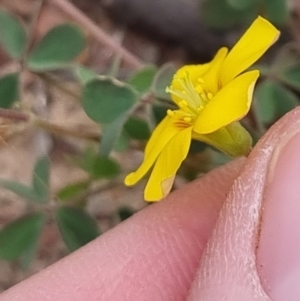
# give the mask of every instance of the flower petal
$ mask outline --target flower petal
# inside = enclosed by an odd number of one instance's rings
[[[182,79],[186,77],[187,75],[188,74],[193,85],[197,85],[198,83],[198,78],[202,76],[209,68],[210,67],[210,63],[205,63],[207,64],[189,65],[185,65],[178,69],[174,76],[171,86],[176,89],[180,89],[181,86],[177,84],[177,79]]]
[[[167,115],[155,129],[152,134],[149,140],[145,149],[144,159],[142,163],[139,168],[135,171],[126,176],[125,181],[125,185],[131,186],[137,183],[148,171],[152,166],[163,149],[173,136],[177,134],[180,130],[174,124],[174,118]]]
[[[250,27],[231,50],[228,55],[225,59],[220,72],[220,81],[222,87],[228,83],[234,78],[249,67],[261,57],[266,51],[278,38],[280,33],[272,24],[262,17],[258,17],[252,24]]]
[[[204,85],[206,92],[208,92],[212,94],[216,94],[219,88],[218,86],[219,84],[219,73],[220,67],[221,67],[228,52],[228,50],[226,47],[222,47],[217,53],[213,59],[209,64],[209,66],[208,70],[204,73],[202,77],[204,81]]]
[[[186,157],[188,153],[190,146],[191,140],[192,126],[179,132],[172,138],[161,152],[156,162],[147,184],[145,189],[144,196],[145,200],[150,201],[157,201],[165,197],[170,191],[172,187],[175,175],[180,166],[182,162]]]
[[[201,134],[206,134],[211,133],[231,123],[240,119],[246,115],[250,109],[254,87],[255,83],[259,76],[259,70],[254,70],[244,73],[233,80],[216,94],[214,98],[209,101],[195,122],[194,127],[194,132]]]

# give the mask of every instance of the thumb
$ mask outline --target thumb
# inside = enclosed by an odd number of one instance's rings
[[[247,160],[240,175],[235,181],[220,214],[216,226],[203,254],[202,261],[190,293],[189,301],[241,301],[277,301],[286,300],[293,301],[300,300],[300,289],[299,285],[300,275],[300,188],[299,178],[300,168],[300,107],[287,115],[273,127],[257,145]]]

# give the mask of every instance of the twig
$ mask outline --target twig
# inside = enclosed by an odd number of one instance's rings
[[[38,24],[41,14],[45,0],[38,0],[36,4],[35,3],[35,7],[33,10],[32,19],[29,26],[28,35],[28,39],[25,50],[23,56],[23,61],[26,61],[28,54],[29,51],[32,46],[34,40],[36,28]]]
[[[91,189],[90,188],[86,190],[86,191],[75,197],[68,202],[71,204],[75,204],[90,197],[118,187],[124,187],[124,184],[121,182],[117,180],[112,180],[98,187]]]
[[[252,120],[254,121],[255,125],[254,125],[256,129],[259,134],[259,135],[263,135],[266,131],[266,129],[262,121],[258,115],[258,108],[257,103],[259,102],[255,101],[258,99],[254,99],[252,106],[252,108],[250,112],[251,114]]]
[[[46,130],[49,133],[60,136],[65,136],[83,139],[99,142],[100,140],[100,134],[91,132],[81,131],[74,129],[67,128],[56,124],[54,124],[46,120],[42,119],[35,119],[34,122],[34,126],[35,124],[38,128]]]
[[[50,74],[46,73],[34,73],[38,76],[44,81],[62,91],[67,94],[71,96],[75,99],[79,101],[80,101],[80,95],[79,95],[67,88],[61,83],[52,76]]]
[[[107,46],[115,55],[119,56],[129,65],[136,69],[140,69],[143,67],[143,63],[135,56],[120,45],[115,41],[98,26],[90,19],[83,13],[73,5],[73,4],[66,0],[50,0],[50,4],[51,3],[58,7],[64,12],[80,23],[82,25],[89,30],[90,33],[101,43]]]
[[[33,10],[32,18],[29,26],[28,33],[28,37],[26,45],[19,65],[20,67],[19,73],[20,79],[20,84],[18,89],[19,91],[19,99],[21,102],[24,98],[25,86],[25,78],[27,69],[26,62],[32,45],[34,40],[36,28],[42,11],[45,0],[37,0],[37,1]]]
[[[48,132],[58,136],[67,136],[99,142],[101,138],[100,134],[94,132],[80,131],[73,129],[67,128],[53,123],[43,119],[37,118],[32,115],[26,113],[20,112],[10,109],[0,109],[0,118],[10,119],[11,120],[23,122],[29,122],[31,121],[33,125]]]

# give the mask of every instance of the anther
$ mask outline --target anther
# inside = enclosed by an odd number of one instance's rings
[[[190,123],[192,120],[192,118],[190,117],[184,117],[183,119],[185,122]]]
[[[197,81],[202,84],[204,83],[204,82],[203,78],[199,77]]]
[[[184,108],[188,106],[188,102],[186,100],[182,100],[179,102],[179,106],[182,108]]]
[[[213,98],[213,94],[209,92],[207,94],[208,99],[211,100]]]
[[[169,109],[167,111],[167,115],[171,117],[175,115],[175,112]]]
[[[195,87],[196,92],[199,94],[203,93],[203,88],[199,85]]]

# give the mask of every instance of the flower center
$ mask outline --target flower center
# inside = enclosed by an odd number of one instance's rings
[[[188,72],[187,71],[184,77],[179,77],[175,75],[171,86],[166,88],[166,92],[174,96],[173,101],[177,104],[180,109],[180,111],[186,113],[181,117],[182,121],[191,124],[194,119],[198,116],[208,102],[213,96],[211,92],[206,92],[203,88],[204,81],[201,77],[197,79],[197,84],[195,85],[192,81]],[[168,115],[173,116],[175,112],[168,109]],[[175,82],[176,87],[173,86]]]

